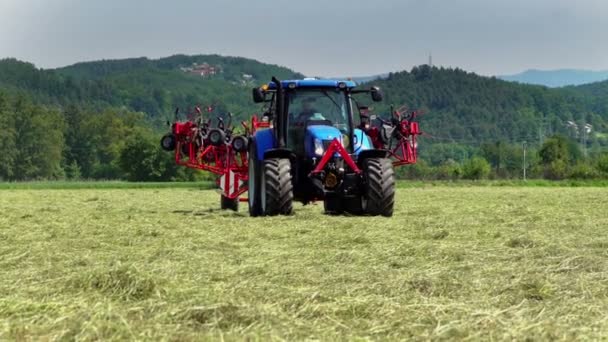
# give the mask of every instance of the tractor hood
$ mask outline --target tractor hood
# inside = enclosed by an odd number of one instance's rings
[[[332,141],[336,138],[342,143],[344,147],[348,147],[349,143],[344,141],[345,138],[341,132],[335,127],[326,125],[312,125],[307,128],[305,142],[305,152],[307,157],[312,158],[317,158],[323,155]],[[354,142],[354,155],[357,155],[361,152],[366,150],[373,149],[372,144],[368,136],[361,129],[355,129],[353,134]]]
[[[307,127],[305,141],[305,152],[307,157],[315,158],[321,157],[325,152],[332,141],[337,138],[340,141],[342,141],[342,133],[336,127],[325,125],[312,125]]]

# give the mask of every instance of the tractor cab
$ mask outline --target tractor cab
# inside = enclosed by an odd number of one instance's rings
[[[390,176],[385,181],[394,184],[392,167],[386,150],[375,149],[370,139],[355,123],[352,95],[360,93],[369,93],[375,102],[383,99],[378,88],[359,90],[354,82],[346,81],[310,79],[282,81],[273,78],[272,82],[252,90],[254,101],[268,104],[267,112],[273,124],[270,129],[259,131],[251,137],[249,155],[249,200],[250,212],[253,216],[291,213],[291,199],[306,203],[323,199],[327,213],[337,213],[348,211],[355,213],[380,214],[388,216],[392,211],[392,204],[379,209],[364,199],[367,161],[374,159],[374,168],[390,169]],[[385,191],[388,199],[380,201],[393,203],[391,189]]]
[[[298,91],[294,89],[286,94],[287,103],[287,137],[286,146],[292,150],[300,158],[313,158],[322,156],[324,151],[323,142],[331,142],[335,138],[342,140],[343,134],[348,134],[349,128],[345,92],[333,89],[302,89]]]
[[[298,157],[312,160],[323,156],[329,145],[334,139],[338,139],[346,150],[355,155],[361,152],[372,148],[371,142],[361,129],[356,127],[355,122],[352,94],[368,91],[355,90],[355,83],[351,81],[342,81],[306,79],[291,81],[282,81],[282,109],[278,108],[277,85],[273,82],[253,91],[269,92],[273,96],[270,100],[270,106],[277,130],[275,136],[279,141],[282,136],[285,140],[285,146],[289,149]],[[373,92],[374,101],[381,101],[381,95],[378,89],[374,88],[368,92]],[[259,103],[263,93],[257,94]],[[280,110],[282,118],[275,117]]]

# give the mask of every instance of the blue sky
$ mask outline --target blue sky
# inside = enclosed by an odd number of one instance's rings
[[[159,57],[180,53],[192,54],[211,53],[243,56],[290,67],[308,75],[339,76],[359,76],[406,69],[426,62],[430,52],[436,65],[457,67],[487,75],[515,73],[530,68],[550,69],[565,68],[608,70],[608,1],[600,0],[346,0],[175,0],[171,1],[159,0],[0,0],[0,57],[14,57],[35,63],[39,67],[54,67],[67,65],[78,61],[146,56]]]

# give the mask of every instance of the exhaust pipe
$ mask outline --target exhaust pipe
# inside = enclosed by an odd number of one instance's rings
[[[285,139],[287,128],[287,121],[284,112],[285,103],[284,98],[284,90],[282,84],[280,80],[273,76],[271,81],[276,84],[277,89],[276,93],[277,99],[276,117],[277,125],[278,130],[276,131],[279,148],[284,148],[286,144],[286,139]]]

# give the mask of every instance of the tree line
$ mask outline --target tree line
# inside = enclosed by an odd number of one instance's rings
[[[121,108],[107,108],[100,111],[75,105],[57,107],[35,104],[23,95],[13,96],[0,91],[0,177],[2,181],[15,181],[66,179],[87,179],[100,180],[121,179],[133,181],[187,181],[208,179],[209,175],[175,165],[172,154],[162,150],[159,145],[160,132],[151,127],[144,114]],[[562,135],[555,135],[545,139],[541,146],[514,144],[502,141],[474,146],[449,143],[432,144],[427,146],[422,145],[418,164],[397,169],[397,177],[405,179],[522,179],[524,167],[529,178],[564,179],[568,178],[585,179],[608,178],[608,153],[595,153],[585,156],[578,141]]]
[[[397,169],[398,177],[408,179],[431,180],[451,180],[466,179],[470,180],[491,179],[521,179],[525,176],[529,179],[546,179],[553,180],[576,179],[608,179],[608,152],[595,153],[585,156],[581,149],[579,142],[571,138],[558,134],[546,138],[540,146],[529,145],[524,143],[516,144],[499,141],[492,143],[485,143],[478,147],[468,146],[457,144],[435,144],[423,150],[417,164],[404,168]]]
[[[12,96],[0,91],[0,165],[0,180],[13,181],[71,179],[94,179],[99,180],[122,179],[134,181],[153,181],[194,180],[201,179],[201,174],[175,165],[172,155],[161,150],[159,146],[159,133],[151,128],[143,113],[139,113],[120,108],[107,108],[101,111],[97,111],[74,105],[63,107],[54,107],[36,104],[23,95]]]

